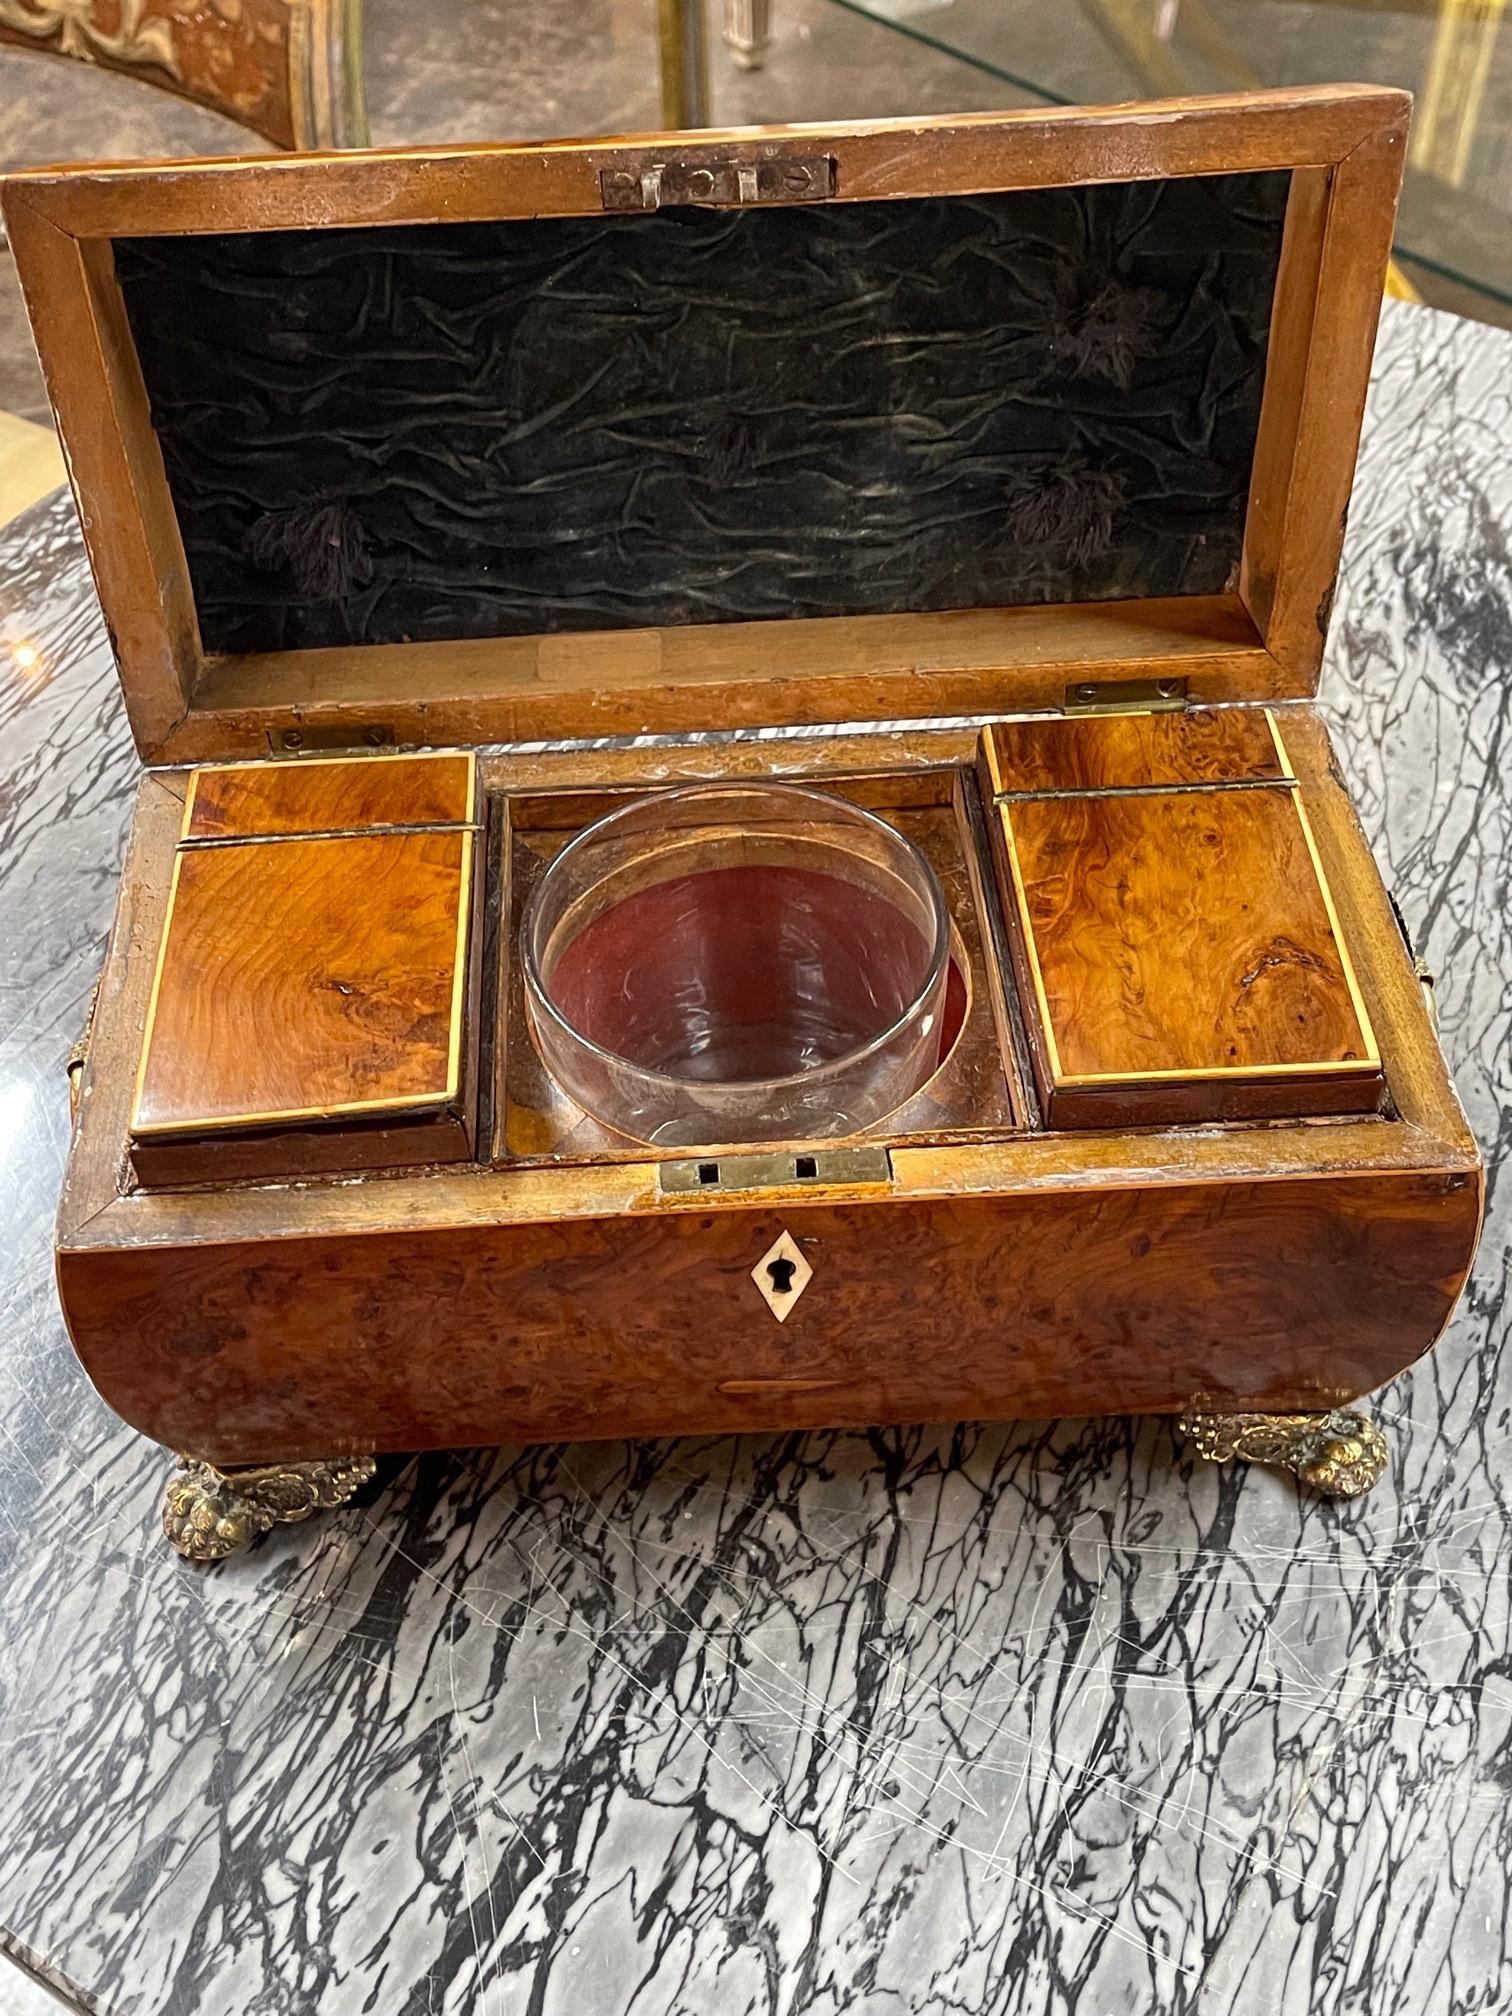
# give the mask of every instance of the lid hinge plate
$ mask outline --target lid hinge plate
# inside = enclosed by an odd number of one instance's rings
[[[394,748],[393,730],[382,724],[373,724],[353,731],[350,727],[321,728],[302,724],[267,732],[270,755],[276,758],[294,758],[313,755],[363,754]]]
[[[642,212],[678,205],[745,207],[823,201],[835,194],[835,161],[828,155],[796,157],[788,156],[747,160],[695,158],[654,160],[639,168],[630,166],[606,168],[599,174],[601,197],[604,210]]]
[[[1162,677],[1107,681],[1075,681],[1066,686],[1062,711],[1068,715],[1091,715],[1108,713],[1180,711],[1188,705],[1188,683],[1186,677]]]

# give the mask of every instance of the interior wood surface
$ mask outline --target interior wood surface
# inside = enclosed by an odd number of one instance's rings
[[[260,841],[180,850],[136,1105],[136,1135],[279,1123],[339,1113],[442,1106],[458,1096],[467,909],[474,838],[467,830]]]
[[[1273,657],[1317,678],[1328,630],[1407,148],[1410,99],[1405,93],[1382,111],[1382,120],[1324,175],[1295,177],[1282,254],[1239,586]]]
[[[474,816],[475,760],[467,753],[403,755],[388,753],[367,758],[305,758],[273,763],[211,767],[195,771],[190,780],[183,836],[186,840],[330,833],[385,826],[433,826],[468,823]]]
[[[392,743],[466,743],[965,715],[1061,705],[1072,681],[1176,673],[1206,699],[1268,698],[1305,691],[1265,650],[1239,598],[1229,594],[1125,602],[766,622],[233,655],[204,662],[190,710],[160,744],[158,760],[180,761],[267,751],[288,728],[349,726],[355,742],[374,729]]]
[[[1016,1135],[1006,1141],[901,1150],[894,1156],[895,1183],[905,1194],[986,1194],[1021,1185],[1143,1184],[1177,1180],[1221,1181],[1348,1171],[1479,1167],[1475,1145],[1448,1078],[1409,955],[1335,763],[1326,731],[1311,707],[1284,709],[1284,742],[1308,794],[1314,837],[1355,960],[1363,998],[1390,1069],[1395,1119],[1254,1128]],[[188,776],[165,770],[144,777],[131,829],[118,909],[82,1082],[78,1127],[65,1180],[58,1236],[104,1252],[143,1241],[170,1246],[238,1234],[274,1240],[297,1235],[313,1218],[357,1234],[391,1223],[528,1222],[678,1206],[657,1194],[654,1165],[644,1163],[580,1170],[459,1171],[449,1175],[295,1191],[259,1186],[202,1196],[120,1195],[120,1171],[128,1146],[132,1090],[170,886]],[[574,748],[489,754],[479,762],[482,789],[594,794],[604,789],[766,776],[809,780],[927,769],[972,758],[978,731],[967,727],[606,749]]]

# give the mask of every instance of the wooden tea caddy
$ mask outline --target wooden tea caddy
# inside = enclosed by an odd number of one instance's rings
[[[1479,1235],[1482,1168],[1436,1043],[1424,989],[1313,708],[1401,173],[1408,99],[1345,85],[1099,110],[30,174],[9,181],[3,203],[144,770],[81,1080],[57,1237],[59,1292],[78,1354],[109,1405],[184,1457],[164,1517],[182,1551],[204,1559],[355,1489],[379,1452],[561,1438],[1114,1412],[1182,1414],[1203,1453],[1281,1461],[1336,1494],[1365,1489],[1385,1462],[1378,1431],[1342,1408],[1426,1351],[1453,1311]],[[629,793],[722,778],[789,778],[848,792],[911,831],[942,873],[970,995],[961,1036],[933,1086],[863,1140],[663,1154],[611,1136],[556,1096],[529,1044],[510,945],[525,887],[557,844]]]

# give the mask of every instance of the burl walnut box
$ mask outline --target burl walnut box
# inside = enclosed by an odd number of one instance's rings
[[[165,1515],[177,1545],[202,1559],[355,1488],[379,1452],[522,1440],[1108,1412],[1183,1414],[1204,1452],[1279,1459],[1336,1493],[1364,1489],[1385,1461],[1377,1431],[1341,1409],[1425,1352],[1452,1313],[1479,1234],[1481,1166],[1437,1046],[1425,993],[1314,705],[1403,160],[1407,98],[1344,86],[1095,110],[39,173],[11,179],[3,203],[144,770],[89,1040],[57,1233],[59,1294],[80,1359],[115,1410],[185,1458]],[[533,888],[573,837],[638,796],[744,779],[815,785],[892,827],[930,864],[949,918],[950,991],[936,1069],[898,1109],[849,1137],[652,1146],[593,1119],[546,1068],[522,995],[520,928]]]

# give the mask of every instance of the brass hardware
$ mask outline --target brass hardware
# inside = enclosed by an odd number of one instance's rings
[[[1190,1413],[1180,1417],[1179,1428],[1205,1460],[1220,1462],[1236,1459],[1290,1468],[1300,1481],[1330,1498],[1351,1499],[1365,1494],[1379,1479],[1387,1466],[1388,1449],[1380,1429],[1365,1416],[1349,1409],[1318,1413],[1278,1414],[1256,1413]]]
[[[97,976],[91,994],[83,1028],[71,1049],[66,1064],[70,1120],[71,1124],[76,1122],[82,1097],[83,1076],[95,1019],[102,976]]]
[[[161,1520],[165,1537],[181,1556],[198,1563],[225,1560],[277,1523],[300,1522],[319,1510],[332,1509],[346,1502],[376,1471],[373,1457],[302,1461],[222,1471],[207,1463],[183,1456],[165,1491]]]
[[[705,0],[658,0],[656,9],[661,89],[662,125],[669,129],[692,129],[710,126],[710,84]]]
[[[1436,976],[1432,968],[1417,948],[1398,899],[1393,891],[1388,891],[1388,899],[1411,962],[1413,971],[1421,987],[1430,1023],[1436,1032],[1440,1029],[1436,992]]]
[[[763,158],[758,160],[692,159],[653,162],[642,168],[605,168],[600,175],[603,208],[613,211],[649,211],[676,205],[748,206],[823,201],[834,194],[834,160],[827,156]]]
[[[875,1148],[849,1148],[766,1154],[712,1155],[694,1159],[665,1162],[659,1166],[659,1185],[663,1193],[704,1195],[770,1189],[889,1183],[893,1174],[888,1150]]]
[[[1161,677],[1114,681],[1075,681],[1066,686],[1062,711],[1068,715],[1089,715],[1138,711],[1181,711],[1188,703],[1188,683],[1185,677]]]
[[[366,750],[389,748],[393,746],[392,730],[384,724],[372,724],[360,730],[354,739],[351,730],[343,728],[321,728],[306,724],[268,732],[267,738],[271,754],[276,757],[295,757],[316,754],[350,753],[359,754]]]

